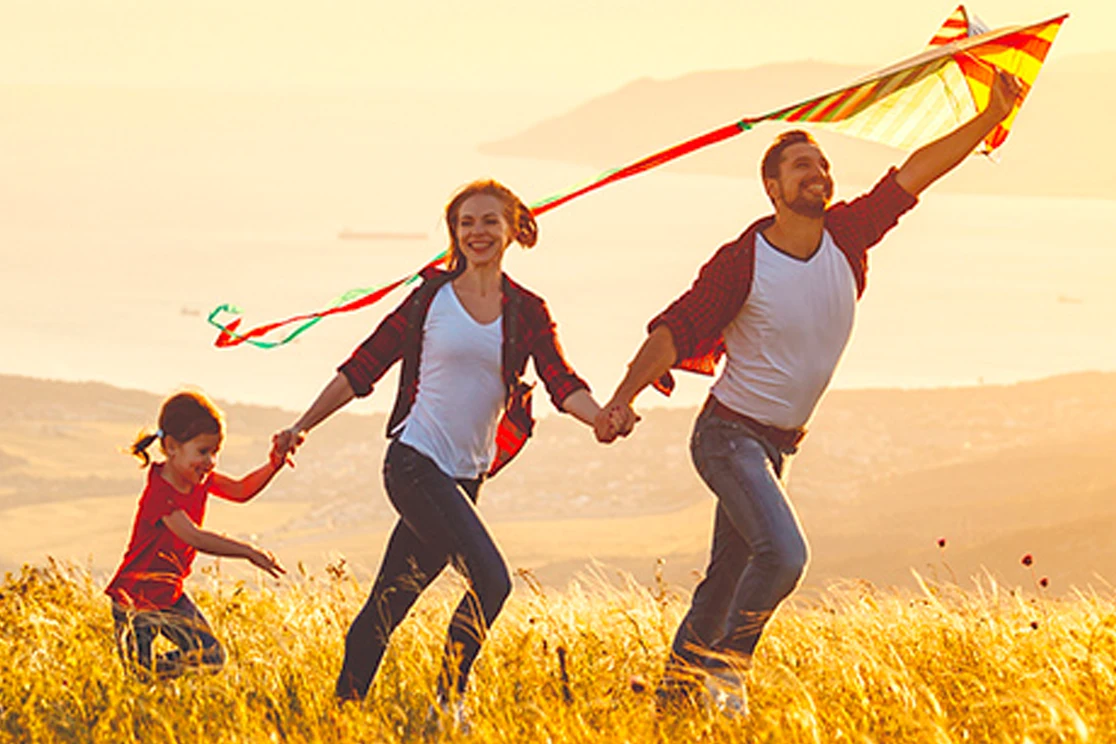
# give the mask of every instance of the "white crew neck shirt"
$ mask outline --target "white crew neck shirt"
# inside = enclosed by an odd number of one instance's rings
[[[758,231],[755,238],[755,265],[751,288],[742,309],[724,330],[727,360],[723,373],[712,388],[712,393],[723,405],[762,423],[786,429],[802,428],[808,422],[828,385],[850,337],[854,321],[857,296],[855,278],[847,260],[830,235],[824,230],[820,246],[809,259],[800,259],[775,248]]]
[[[450,281],[436,292],[425,319],[416,398],[408,416],[400,425],[399,441],[430,457],[443,472],[454,478],[475,478],[488,471],[495,454],[495,430],[505,403],[501,364],[502,340],[502,316],[489,324],[478,323],[462,305]]]

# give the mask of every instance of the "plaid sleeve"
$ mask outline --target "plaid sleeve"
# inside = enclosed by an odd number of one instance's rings
[[[402,355],[404,338],[408,323],[406,310],[417,292],[417,288],[396,308],[384,318],[372,334],[356,348],[349,358],[336,369],[348,379],[355,394],[359,397],[367,396],[372,392],[373,386]]]
[[[520,322],[529,335],[529,352],[534,361],[536,372],[546,388],[553,404],[559,411],[564,411],[562,404],[568,396],[579,390],[589,390],[589,385],[575,373],[565,357],[558,338],[555,324],[544,301],[540,298],[534,297],[532,301],[523,303]]]
[[[896,226],[900,217],[918,203],[918,198],[905,191],[896,180],[897,169],[892,167],[870,191],[849,202],[841,202],[832,206],[826,213],[826,227],[843,250],[864,253],[880,241],[889,230]]]
[[[666,326],[671,333],[679,362],[706,355],[742,306],[751,285],[752,264],[750,251],[746,250],[746,238],[742,236],[735,241],[722,246],[702,268],[691,287],[648,323],[648,333],[661,325]]]

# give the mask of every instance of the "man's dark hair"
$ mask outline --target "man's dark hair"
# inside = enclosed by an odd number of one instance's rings
[[[790,130],[780,134],[766,151],[762,161],[761,174],[763,179],[777,179],[779,174],[779,168],[783,154],[786,148],[796,144],[806,143],[817,146],[816,140],[807,132],[803,130]]]

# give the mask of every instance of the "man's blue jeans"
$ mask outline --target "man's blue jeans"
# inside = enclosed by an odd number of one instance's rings
[[[779,604],[797,587],[808,561],[808,550],[801,526],[784,488],[788,457],[741,422],[720,419],[706,407],[696,421],[691,440],[691,453],[699,474],[717,497],[711,556],[704,580],[696,587],[691,606],[674,638],[672,668],[693,666],[714,670],[733,663],[748,663],[765,626]]]

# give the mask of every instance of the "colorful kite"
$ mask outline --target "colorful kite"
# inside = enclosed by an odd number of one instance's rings
[[[841,89],[759,116],[742,119],[601,175],[579,187],[547,197],[530,206],[536,216],[608,184],[633,176],[744,132],[765,121],[811,124],[909,151],[934,140],[972,118],[987,105],[997,69],[1016,75],[1022,83],[1022,92],[1014,110],[985,138],[978,151],[989,155],[1005,142],[1019,108],[1029,93],[1066,14],[1028,26],[1009,27],[992,31],[960,5],[931,40],[927,51],[876,72]],[[351,290],[336,300],[329,309],[294,317],[238,333],[239,317],[226,324],[217,319],[221,313],[240,314],[232,305],[221,305],[210,314],[208,321],[221,330],[215,345],[225,347],[248,343],[261,348],[271,348],[288,343],[324,317],[372,305],[399,286],[414,282],[422,270],[383,287]],[[264,341],[262,336],[295,323],[301,324],[278,340]],[[443,252],[423,268],[440,264],[447,255]]]

